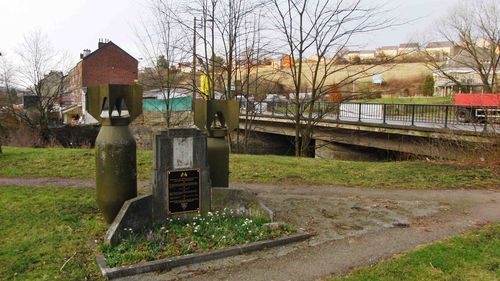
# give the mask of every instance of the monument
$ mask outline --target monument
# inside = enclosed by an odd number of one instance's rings
[[[229,187],[229,147],[227,137],[229,133],[238,127],[239,119],[239,102],[236,100],[196,100],[194,103],[194,122],[196,126],[207,134],[208,158],[210,169],[210,176],[213,187]]]
[[[153,180],[151,194],[137,197],[136,145],[128,127],[129,123],[141,113],[141,88],[137,86],[121,85],[109,85],[88,88],[90,113],[101,122],[102,127],[96,142],[96,178],[97,202],[107,222],[111,224],[105,236],[105,242],[115,245],[126,235],[126,228],[136,231],[171,218],[205,215],[212,210],[221,210],[227,207],[240,213],[251,215],[272,217],[272,212],[260,203],[249,193],[239,189],[229,189],[229,146],[226,138],[229,132],[235,129],[238,123],[238,102],[218,100],[195,101],[195,123],[199,128],[173,128],[165,129],[154,135],[153,148]]]
[[[140,86],[134,85],[102,85],[89,87],[87,93],[89,112],[102,125],[96,140],[96,183],[97,203],[107,223],[111,223],[126,200],[136,197],[137,193],[136,150],[136,143],[128,125],[142,113],[142,90]]]
[[[154,136],[153,151],[153,167],[154,175],[152,193],[153,191],[153,220],[157,221],[171,217],[186,216],[199,214],[203,215],[210,211],[210,177],[207,159],[207,141],[206,136],[200,131],[194,128],[181,128],[177,129],[167,129],[162,131]]]

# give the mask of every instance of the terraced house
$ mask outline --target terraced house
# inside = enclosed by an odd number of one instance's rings
[[[138,61],[125,51],[111,41],[102,39],[99,41],[97,50],[92,52],[86,48],[80,55],[80,60],[73,69],[70,70],[64,81],[64,87],[60,102],[62,109],[64,123],[69,123],[71,119],[77,116],[81,117],[85,123],[96,123],[95,119],[87,113],[86,100],[86,87],[104,84],[134,84],[138,78]]]

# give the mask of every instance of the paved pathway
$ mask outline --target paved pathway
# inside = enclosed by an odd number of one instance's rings
[[[121,279],[126,281],[193,280],[271,280],[275,281],[302,280],[315,280],[333,275],[346,273],[354,267],[370,265],[392,256],[412,249],[418,245],[427,243],[464,232],[490,222],[500,221],[500,192],[479,190],[429,191],[359,189],[355,188],[246,185],[237,185],[252,191],[276,212],[278,219],[294,223],[298,227],[317,233],[316,237],[309,241],[266,251],[178,268],[161,274],[153,273]],[[406,213],[411,225],[407,228],[387,227],[374,227],[364,232],[349,231],[343,233],[349,225],[356,231],[358,219],[350,213],[353,224],[334,224],[339,218],[334,215],[340,201],[356,202],[353,207],[361,213],[359,217],[370,217],[376,208],[396,209],[407,203],[411,208],[402,207],[402,213]],[[419,213],[419,205],[430,212]],[[331,233],[342,234],[340,238]]]

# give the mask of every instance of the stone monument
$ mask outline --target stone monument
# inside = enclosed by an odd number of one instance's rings
[[[154,136],[153,151],[153,169],[154,173],[153,177],[153,220],[157,221],[170,217],[191,215],[192,214],[206,214],[210,209],[210,177],[207,159],[207,140],[205,135],[195,128],[182,128],[177,129],[169,129],[162,131]]]
[[[210,174],[207,157],[207,136],[196,128],[179,128],[177,129],[166,129],[154,135],[153,152],[153,177],[152,194],[138,197],[126,201],[106,233],[105,239],[106,243],[118,244],[124,234],[124,229],[131,229],[138,230],[156,223],[160,223],[168,218],[185,217],[207,214],[211,208],[211,197]]]

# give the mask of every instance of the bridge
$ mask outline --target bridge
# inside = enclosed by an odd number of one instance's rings
[[[453,105],[405,104],[347,103],[325,103],[316,103],[314,110],[309,114],[302,113],[301,122],[305,123],[309,119],[314,120],[314,156],[321,158],[328,158],[337,157],[341,154],[362,155],[359,148],[375,149],[422,156],[437,156],[450,159],[458,158],[461,154],[480,147],[498,143],[500,128],[499,108],[472,108],[468,110],[479,110],[484,113],[476,118],[469,118],[466,123],[462,115],[464,109]],[[257,103],[247,113],[252,116],[251,130],[257,133],[291,137],[295,136],[295,104],[280,101],[279,103]],[[246,110],[242,103],[240,119],[240,129],[244,129]]]

